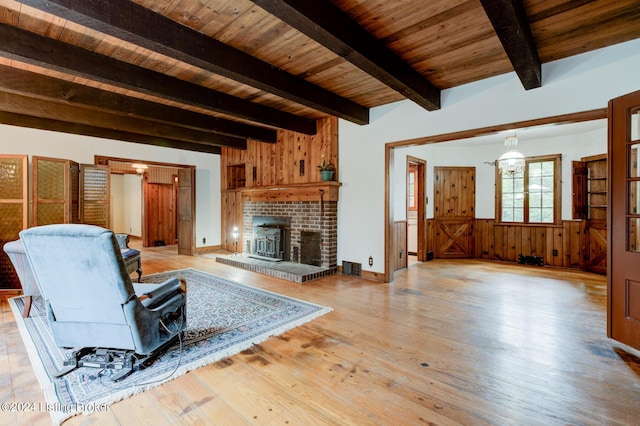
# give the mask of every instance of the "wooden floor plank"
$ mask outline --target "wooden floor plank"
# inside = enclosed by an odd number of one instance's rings
[[[386,284],[337,274],[302,285],[230,267],[206,258],[176,255],[176,246],[142,248],[144,274],[191,267],[261,288],[331,307],[334,311],[232,357],[191,372],[172,381],[112,405],[107,412],[72,418],[65,425],[204,424],[214,418],[217,424],[388,424],[561,425],[634,424],[640,416],[640,352],[606,338],[606,277],[578,271],[473,260],[433,260],[395,273],[395,283]],[[0,298],[0,395],[2,401],[43,402],[44,397],[30,365],[14,319],[5,299]],[[0,413],[0,424],[50,425],[47,413]]]

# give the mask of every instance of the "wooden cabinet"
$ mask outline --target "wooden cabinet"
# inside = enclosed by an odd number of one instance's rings
[[[572,165],[573,192],[572,203],[573,219],[582,219],[581,228],[581,258],[580,265],[582,269],[603,274],[607,273],[607,224],[608,194],[608,183],[607,154],[582,158],[581,161],[574,161]]]

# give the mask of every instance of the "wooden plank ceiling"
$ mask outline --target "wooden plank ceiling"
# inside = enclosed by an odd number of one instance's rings
[[[0,121],[4,123],[219,154],[221,146],[245,149],[247,139],[275,143],[278,128],[314,135],[317,120],[332,114],[361,125],[369,122],[369,108],[408,98],[430,111],[441,108],[441,90],[515,71],[522,82],[522,90],[533,90],[545,83],[540,64],[640,37],[640,5],[638,0],[331,0],[133,0],[0,0]]]

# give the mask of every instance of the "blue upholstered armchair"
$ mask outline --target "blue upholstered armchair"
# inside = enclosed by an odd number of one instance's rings
[[[92,225],[65,224],[34,227],[21,232],[20,236],[35,278],[45,301],[48,317],[55,342],[59,347],[76,348],[76,359],[68,362],[72,369],[77,365],[83,365],[82,358],[88,354],[86,348],[100,348],[102,355],[107,350],[118,350],[119,357],[126,359],[125,368],[133,367],[133,361],[155,356],[175,340],[186,327],[186,287],[175,277],[161,284],[132,284],[122,257],[120,248],[112,231]],[[86,365],[94,365],[93,360]]]

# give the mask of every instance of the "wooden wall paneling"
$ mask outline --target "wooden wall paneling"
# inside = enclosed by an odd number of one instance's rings
[[[227,191],[222,193],[222,227],[221,248],[228,251],[233,252],[234,250],[234,242],[232,236],[233,227],[237,226],[239,231],[238,246],[238,252],[242,252],[243,248],[243,241],[247,238],[242,233],[243,228],[242,217],[241,191]]]
[[[394,271],[408,267],[407,256],[407,228],[408,224],[407,221],[395,221],[394,224],[394,250],[393,254],[394,258]]]

